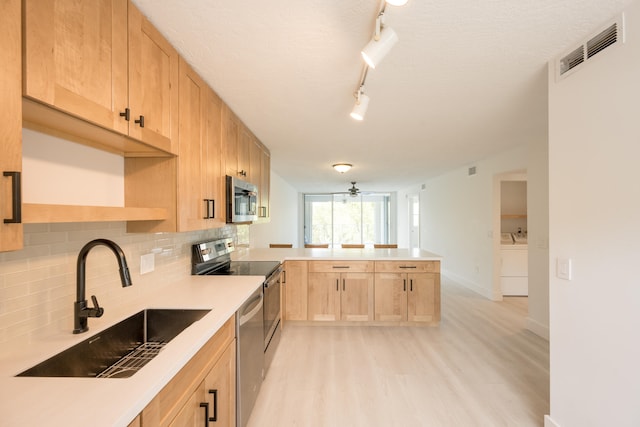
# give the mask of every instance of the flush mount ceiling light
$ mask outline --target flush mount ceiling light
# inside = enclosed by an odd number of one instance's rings
[[[361,52],[362,57],[369,67],[374,69],[390,51],[399,39],[396,33],[389,27],[384,25],[384,5],[376,20],[376,26],[373,39],[367,44]]]
[[[333,164],[332,166],[336,171],[340,173],[344,173],[348,171],[352,168],[352,164],[344,163]]]

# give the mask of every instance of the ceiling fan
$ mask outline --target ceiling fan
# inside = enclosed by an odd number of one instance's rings
[[[356,197],[360,191],[355,185],[357,183],[353,181],[351,182],[352,186],[352,187],[348,189],[349,195],[352,197]]]

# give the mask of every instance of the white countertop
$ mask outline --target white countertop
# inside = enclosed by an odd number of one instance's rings
[[[286,260],[332,260],[336,259],[345,260],[404,261],[432,260],[441,261],[441,256],[427,251],[416,249],[377,249],[371,248],[357,249],[327,248],[271,248],[269,249],[260,249],[238,250],[232,254],[232,259],[237,260],[260,261],[278,261],[282,262]]]
[[[124,308],[106,307],[104,317],[89,319],[89,331],[83,334],[61,333],[48,336],[32,345],[1,352],[0,360],[0,426],[29,426],[38,425],[71,427],[76,426],[125,426],[136,417],[153,398],[219,329],[264,280],[263,276],[188,276],[179,282],[164,288],[152,300],[131,303]],[[193,324],[166,345],[160,354],[130,378],[108,379],[84,378],[50,378],[14,377],[20,372],[87,338],[145,308],[213,309],[207,315]]]
[[[36,425],[59,426],[127,426],[174,376],[218,330],[264,280],[264,276],[187,276],[171,286],[162,288],[152,300],[128,302],[119,307],[106,307],[103,317],[89,319],[89,332],[75,336],[69,331],[49,335],[30,345],[1,350],[0,359],[0,427]],[[145,308],[212,309],[209,313],[186,329],[165,346],[162,352],[130,378],[102,379],[90,378],[14,377],[19,373],[80,342]],[[441,260],[440,256],[426,251],[402,249],[264,249],[238,250],[232,257],[237,260],[263,261],[308,260]]]

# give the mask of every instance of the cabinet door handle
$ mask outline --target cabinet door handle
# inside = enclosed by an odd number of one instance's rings
[[[343,279],[343,291],[347,290],[346,289],[346,283],[345,285],[346,279]]]
[[[403,279],[403,291],[406,292],[406,279]]]
[[[21,172],[17,171],[4,171],[3,176],[12,178],[12,218],[5,218],[4,221],[5,224],[12,223],[22,223],[21,214],[21,209],[22,205],[21,198]]]
[[[336,291],[339,291],[339,279],[336,279]]]
[[[286,284],[286,270],[284,270],[283,269],[282,274],[281,284]]]
[[[208,427],[209,423],[209,403],[207,403],[201,402],[199,406],[205,409],[204,426],[207,427]]]
[[[204,219],[214,219],[215,217],[215,204],[214,199],[203,199],[203,200],[205,204],[205,214]]]
[[[124,117],[126,121],[130,121],[130,109],[126,107],[124,112],[120,112],[119,115],[120,117]]]
[[[141,128],[143,128],[145,127],[144,122],[144,116],[140,114],[139,119],[134,120],[134,123],[139,124]]]
[[[208,420],[212,422],[216,422],[217,420],[217,394],[218,390],[216,389],[211,389],[207,392],[213,396],[213,416],[208,418]]]
[[[413,292],[413,281],[414,280],[410,279],[410,291]]]

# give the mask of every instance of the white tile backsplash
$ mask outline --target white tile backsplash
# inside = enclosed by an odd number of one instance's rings
[[[84,244],[96,238],[106,238],[114,241],[124,250],[134,286],[121,288],[116,260],[108,248],[94,247],[87,257],[86,272],[86,286],[87,300],[95,293],[102,307],[118,304],[125,299],[150,295],[190,273],[191,247],[194,242],[222,237],[233,237],[238,245],[248,245],[248,226],[230,226],[202,231],[182,233],[127,234],[125,222],[100,223],[28,224],[24,226],[25,248],[19,251],[0,253],[0,349],[5,342],[29,344],[35,338],[55,332],[73,329],[73,303],[76,297],[76,272],[77,254]],[[140,276],[140,255],[155,253],[155,271]]]

